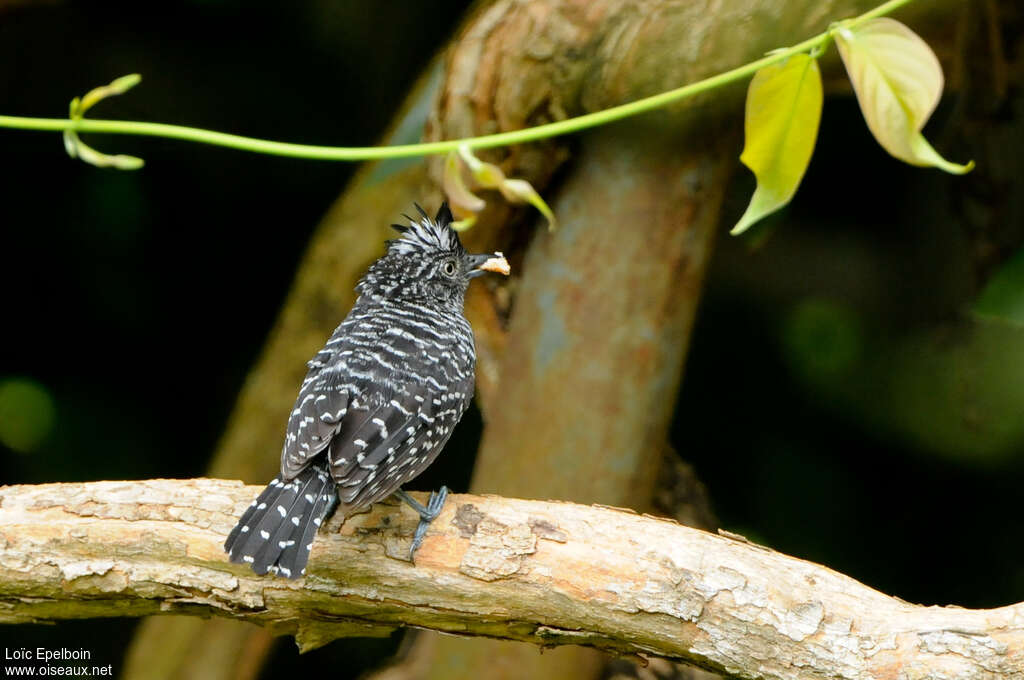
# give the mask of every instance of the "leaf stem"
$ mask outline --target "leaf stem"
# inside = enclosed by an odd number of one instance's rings
[[[64,119],[4,116],[0,115],[0,128],[41,131],[72,131],[76,133],[97,133],[160,137],[190,141],[264,154],[316,160],[347,161],[374,160],[444,154],[464,146],[470,149],[481,149],[526,143],[577,132],[648,112],[674,102],[705,92],[752,75],[761,68],[784,60],[792,55],[827,46],[834,28],[830,28],[817,36],[726,72],[662,93],[600,111],[524,129],[470,138],[425,143],[379,147],[336,147],[278,142],[190,127],[149,122],[93,119]],[[891,0],[841,25],[855,26],[869,19],[887,14],[914,0]]]

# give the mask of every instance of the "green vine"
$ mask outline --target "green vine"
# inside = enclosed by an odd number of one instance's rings
[[[868,20],[888,14],[914,0],[890,0],[855,18],[835,24],[821,34],[790,47],[774,51],[759,60],[679,88],[608,109],[534,127],[476,137],[435,142],[381,147],[336,147],[287,143],[253,138],[190,127],[148,122],[89,119],[82,117],[85,107],[72,108],[72,116],[62,119],[7,116],[0,115],[0,128],[64,132],[69,143],[78,143],[77,135],[83,133],[120,134],[178,139],[264,154],[316,160],[349,161],[389,159],[444,154],[463,148],[474,150],[526,143],[577,132],[641,114],[750,76],[764,67],[779,63],[796,54],[819,54],[828,44],[836,30],[853,28]],[[141,166],[123,157],[107,157],[103,158],[120,158],[123,164],[112,162],[106,164],[127,168]],[[89,160],[86,153],[99,153],[82,145],[76,148],[83,160]],[[100,87],[105,93],[94,98],[90,105],[107,94],[119,93]],[[138,80],[137,76],[127,76],[116,83],[129,79],[132,85]]]

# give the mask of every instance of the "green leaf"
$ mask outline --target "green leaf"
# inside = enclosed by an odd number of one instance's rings
[[[730,233],[739,235],[757,221],[784,206],[792,199],[807,168],[814,148],[823,104],[823,92],[820,73],[816,60],[805,54],[797,54],[779,64],[767,66],[756,73],[749,86],[746,104],[745,147],[739,159],[757,176],[757,186],[747,209]]]
[[[889,18],[875,18],[855,27],[839,26],[834,33],[837,45],[867,124],[874,137],[889,154],[912,165],[937,167],[949,173],[962,174],[973,169],[973,162],[961,165],[946,161],[925,140],[921,132],[941,97],[944,81],[940,63],[932,50],[917,34],[901,23]]]
[[[974,305],[973,311],[981,316],[992,317],[1024,325],[1024,249],[1020,249],[992,276]]]

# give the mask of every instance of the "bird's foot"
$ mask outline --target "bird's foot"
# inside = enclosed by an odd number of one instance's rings
[[[422,541],[429,526],[442,510],[448,494],[447,486],[442,486],[437,492],[431,492],[427,505],[424,506],[410,496],[403,490],[396,491],[396,495],[413,508],[420,516],[420,521],[415,531],[409,554],[409,560],[412,561],[415,553]]]

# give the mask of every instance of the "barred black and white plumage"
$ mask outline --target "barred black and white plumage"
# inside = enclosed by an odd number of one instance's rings
[[[418,207],[422,219],[410,219],[410,225],[393,225],[402,236],[389,242],[387,252],[372,265],[356,287],[359,295],[354,307],[311,361],[288,421],[279,474],[244,513],[224,544],[232,562],[249,563],[257,574],[272,572],[296,579],[303,574],[317,529],[335,508],[345,517],[397,492],[435,460],[472,399],[476,358],[472,330],[462,311],[469,280],[488,271],[509,272],[502,254],[468,255],[451,226],[452,215],[444,204],[433,221]],[[405,497],[422,514],[413,549],[445,496],[433,497],[430,510]]]

